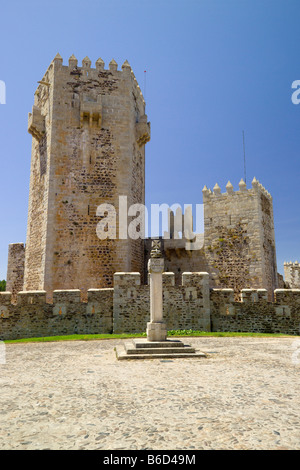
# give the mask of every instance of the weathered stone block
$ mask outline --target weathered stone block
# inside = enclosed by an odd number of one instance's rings
[[[175,286],[175,274],[170,272],[164,272],[162,276],[163,284],[163,288],[174,286]]]
[[[42,306],[46,304],[46,292],[44,291],[23,291],[18,293],[17,298],[17,305],[20,306],[29,305],[33,305],[38,306],[36,305]]]
[[[300,306],[300,289],[276,289],[274,292],[275,297],[275,301],[276,303],[285,304],[289,304],[291,303],[296,304]]]
[[[138,286],[140,285],[141,281],[141,277],[140,273],[128,273],[122,272],[124,273],[119,272],[121,273],[115,273],[114,276],[114,286],[115,288],[127,286],[127,287]]]
[[[81,303],[81,291],[78,289],[73,289],[71,290],[55,290],[53,293],[53,303],[56,304],[68,304]]]
[[[12,300],[12,293],[10,292],[0,292],[0,305],[10,305]]]
[[[205,272],[193,273],[184,272],[182,275],[182,286],[187,287],[201,287],[205,285],[208,285],[209,279],[209,274]]]

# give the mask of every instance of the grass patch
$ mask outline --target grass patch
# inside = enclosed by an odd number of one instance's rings
[[[4,343],[17,343],[40,342],[47,342],[68,341],[87,341],[94,340],[117,339],[123,339],[137,337],[142,337],[147,335],[142,333],[130,334],[122,333],[124,334],[80,334],[57,336],[39,337],[18,339],[14,340],[5,340]]]
[[[288,337],[294,335],[290,335],[278,333],[267,333],[245,332],[210,332],[190,330],[172,330],[168,332],[168,336],[193,336],[198,337],[202,336],[217,337],[255,337]]]
[[[12,340],[5,340],[4,343],[21,343],[44,342],[73,341],[86,341],[95,340],[118,339],[124,339],[142,337],[146,337],[146,332],[141,333],[129,334],[124,333],[120,334],[79,334],[60,336],[37,337]],[[293,335],[265,333],[237,332],[210,332],[190,330],[170,330],[168,333],[168,337],[175,336],[179,337],[183,336],[196,337],[269,337],[294,337]]]

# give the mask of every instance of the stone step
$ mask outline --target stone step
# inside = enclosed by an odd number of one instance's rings
[[[140,339],[133,339],[132,342],[136,348],[174,348],[178,347],[179,348],[185,346],[183,342],[179,340],[168,340],[159,342],[153,341],[151,341],[151,342],[146,339],[142,339],[138,338]]]
[[[150,354],[127,354],[125,348],[117,347],[116,350],[117,359],[119,360],[138,359],[167,359],[182,358],[180,359],[189,358],[205,358],[206,356],[205,354],[200,352],[190,353],[170,353],[170,352],[162,354],[158,353]]]
[[[129,354],[149,354],[153,355],[154,354],[169,354],[173,353],[180,354],[195,353],[195,349],[187,345],[183,345],[182,347],[169,347],[171,346],[165,347],[150,347],[152,348],[146,347],[135,347],[130,343],[126,343],[125,345],[125,349],[128,355]]]

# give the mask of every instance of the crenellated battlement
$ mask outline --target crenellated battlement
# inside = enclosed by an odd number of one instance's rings
[[[124,333],[140,333],[144,331],[150,315],[150,286],[142,284],[139,272],[119,272],[114,274],[114,288],[89,289],[87,300],[83,300],[79,289],[53,291],[51,303],[47,302],[45,291],[36,291],[18,292],[16,302],[10,292],[0,292],[0,340],[68,334]],[[239,300],[235,300],[235,292],[232,288],[209,289],[209,274],[205,272],[182,272],[181,285],[174,285],[175,274],[166,271],[163,275],[163,313],[168,329],[189,329],[205,331],[240,331],[245,332],[280,333],[300,335],[300,289],[275,289],[273,302],[269,301],[267,289],[242,289]]]
[[[45,290],[37,291],[22,291],[18,292],[15,299],[14,298],[11,292],[0,292],[0,306],[6,305],[27,306],[29,305],[34,306],[44,306],[49,305],[54,306],[58,303],[66,303],[71,305],[80,304],[86,304],[90,301],[94,301],[97,297],[99,300],[108,293],[112,292],[114,288],[105,288],[101,289],[88,289],[87,301],[85,297],[83,297],[80,289],[58,290],[53,291],[51,301]]]
[[[82,59],[81,66],[78,64],[78,60],[73,53],[69,58],[67,65],[63,63],[63,58],[58,53],[50,64],[41,81],[38,81],[39,85],[36,91],[38,93],[46,87],[51,87],[53,79],[50,77],[53,70],[64,70],[71,76],[82,79],[109,79],[109,77],[121,78],[125,80],[131,79],[136,90],[137,94],[145,105],[143,94],[128,60],[126,59],[119,70],[117,62],[113,59],[108,63],[108,68],[105,68],[105,62],[99,57],[95,62],[95,67],[92,67],[92,62],[88,56]]]
[[[250,195],[257,194],[262,194],[267,197],[271,202],[272,198],[271,195],[258,180],[254,177],[252,181],[252,188],[247,189],[246,184],[242,178],[239,183],[239,189],[236,191],[234,191],[234,188],[231,182],[229,180],[226,186],[226,192],[222,193],[220,187],[217,182],[212,190],[205,185],[202,191],[203,197],[204,202],[209,201],[212,197],[212,199],[221,197],[236,196],[244,196],[250,194]]]
[[[14,339],[32,337],[50,336],[66,334],[87,333],[91,334],[96,333],[112,333],[113,327],[112,321],[113,321],[112,309],[113,305],[113,289],[90,289],[88,292],[88,301],[82,301],[80,290],[68,290],[60,291],[58,290],[53,292],[53,300],[51,303],[47,302],[45,291],[34,291],[18,292],[16,302],[10,292],[0,292],[0,339]]]
[[[284,262],[284,266],[294,267],[295,268],[299,268],[300,270],[300,263],[297,261],[293,262],[292,261],[288,262]]]

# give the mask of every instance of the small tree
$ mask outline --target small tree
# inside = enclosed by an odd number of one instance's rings
[[[6,291],[6,282],[7,281],[4,280],[0,281],[0,291]]]

